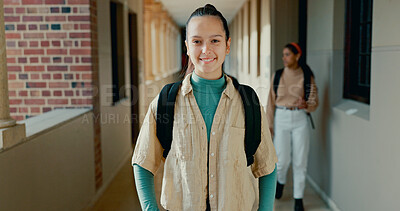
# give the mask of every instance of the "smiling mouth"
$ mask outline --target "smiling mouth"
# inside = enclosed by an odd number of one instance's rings
[[[199,59],[202,61],[206,63],[209,63],[215,60],[215,58],[202,58],[204,59]]]

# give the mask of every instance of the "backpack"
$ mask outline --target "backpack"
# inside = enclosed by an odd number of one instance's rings
[[[303,87],[304,91],[305,101],[309,101],[308,100],[311,90],[311,76],[313,76],[313,75],[312,71],[308,68],[301,68],[303,69],[304,79]],[[275,76],[273,82],[273,88],[275,93],[275,97],[276,99],[278,95],[277,92],[279,85],[280,79],[282,75],[284,69],[283,68],[276,71]],[[314,123],[311,115],[308,111],[307,114],[309,116],[312,128],[315,129]]]
[[[254,163],[254,155],[261,141],[261,114],[259,100],[255,91],[249,86],[238,83],[237,79],[231,76],[227,76],[232,79],[234,87],[237,89],[241,97],[245,113],[245,136],[244,140],[246,157],[247,161],[247,167]],[[174,111],[176,98],[180,87],[183,81],[179,81],[179,82],[168,84],[164,86],[159,95],[156,119],[156,134],[158,139],[164,150],[163,153],[163,157],[166,158],[170,150],[173,136]]]

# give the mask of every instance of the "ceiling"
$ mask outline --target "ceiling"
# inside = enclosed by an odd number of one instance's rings
[[[231,21],[242,6],[246,0],[216,0],[209,2],[212,0],[157,0],[163,3],[165,8],[173,18],[178,25],[182,27],[185,26],[187,20],[193,11],[198,8],[202,7],[208,3],[210,3],[216,7],[224,16],[227,19],[228,23]]]

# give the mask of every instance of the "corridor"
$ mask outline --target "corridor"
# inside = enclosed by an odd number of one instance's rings
[[[130,162],[132,160],[128,159],[110,184],[92,208],[91,208],[86,211],[140,211],[141,209],[134,185],[132,169]],[[304,203],[305,209],[309,211],[328,211],[330,210],[311,187],[310,184],[307,184],[304,199],[305,197]],[[292,211],[294,206],[292,198],[292,177],[288,176],[288,182],[289,182],[285,188],[283,196],[280,200],[275,200],[275,211]],[[291,176],[291,170],[287,173]]]

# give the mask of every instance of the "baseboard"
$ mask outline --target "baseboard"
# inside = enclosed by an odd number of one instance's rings
[[[322,190],[312,178],[308,175],[307,176],[307,180],[314,190],[318,193],[324,202],[325,200],[325,202],[332,211],[340,211],[340,210],[332,199]]]
[[[107,181],[104,182],[102,186],[97,192],[94,197],[89,204],[88,204],[84,210],[87,211],[91,209],[103,194],[115,177],[123,167],[127,160],[131,158],[133,152],[130,150],[123,158],[119,165],[118,165],[116,169],[112,174]]]

